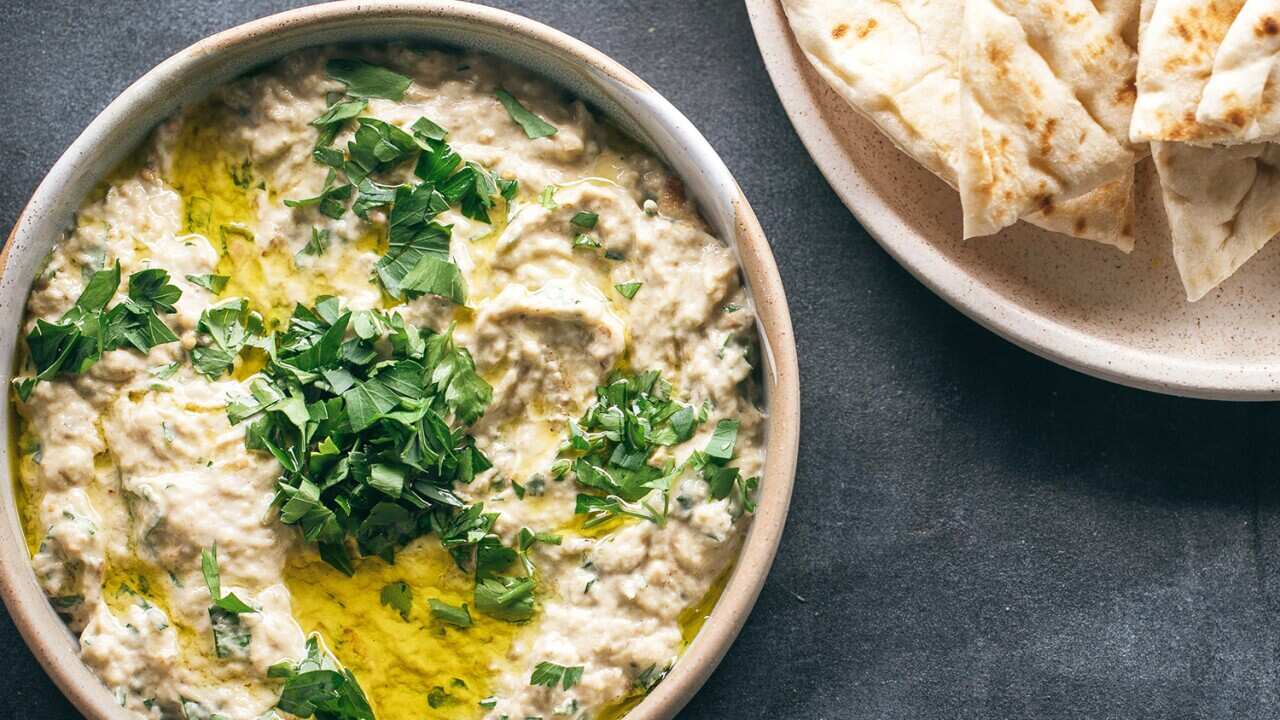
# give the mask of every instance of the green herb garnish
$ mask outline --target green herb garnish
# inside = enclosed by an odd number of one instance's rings
[[[191,275],[189,274],[185,276],[188,281],[198,286],[206,289],[215,294],[222,292],[225,288],[229,281],[229,276],[213,274]]]
[[[554,199],[558,187],[554,185],[549,185],[544,187],[540,194],[539,199],[540,204],[544,209],[551,210],[557,209],[558,205]]]
[[[312,153],[315,161],[330,168],[322,192],[317,197],[284,201],[290,207],[316,206],[322,214],[339,219],[347,210],[346,200],[351,199],[350,209],[366,221],[373,210],[386,211],[389,250],[375,265],[375,274],[387,293],[398,299],[411,299],[426,294],[440,295],[459,305],[466,302],[466,289],[461,273],[449,257],[451,227],[434,222],[438,215],[456,205],[464,216],[487,223],[498,196],[511,201],[519,189],[516,181],[501,178],[474,163],[466,162],[444,142],[448,131],[425,118],[419,118],[408,131],[371,117],[356,117],[357,130],[345,151],[327,146],[337,134],[321,135],[321,145]],[[382,185],[373,178],[413,159],[417,182],[397,185]],[[328,244],[328,236],[314,235],[302,253],[319,255]]]
[[[447,138],[448,131],[441,126],[424,117],[420,117],[412,124],[411,129],[415,135],[426,140],[443,141]]]
[[[156,380],[161,381],[166,380],[173,376],[178,370],[180,366],[177,360],[164,365],[148,369],[148,371]]]
[[[570,220],[571,224],[589,230],[594,229],[598,221],[598,214],[587,212],[577,212]]]
[[[372,65],[361,60],[353,59],[333,58],[326,63],[326,72],[328,76],[345,84],[347,93],[352,96],[366,98],[382,98],[399,101],[412,82],[410,78],[382,67]]]
[[[578,494],[574,513],[588,516],[583,525],[590,528],[622,515],[664,524],[669,510],[670,492],[676,480],[689,470],[700,470],[715,500],[734,495],[736,507],[748,513],[756,510],[753,496],[759,478],[743,478],[737,468],[729,465],[733,457],[740,421],[727,419],[719,420],[705,450],[692,453],[686,461],[678,465],[671,461],[658,468],[648,463],[656,447],[674,445],[688,440],[707,417],[707,406],[698,410],[669,399],[670,387],[654,370],[633,377],[614,373],[608,384],[597,388],[597,399],[579,422],[569,422],[569,437],[552,468],[553,475],[560,478],[571,472],[578,484],[594,492]],[[655,507],[645,496],[657,490],[662,504]]]
[[[403,620],[408,622],[413,600],[412,590],[408,584],[402,581],[390,583],[383,587],[380,593],[380,604],[388,606],[398,611]]]
[[[297,306],[286,331],[276,333],[270,345],[275,348],[252,398],[238,399],[229,405],[229,417],[236,422],[257,414],[245,437],[249,448],[274,454],[284,471],[277,488],[283,522],[300,526],[307,540],[317,543],[325,560],[349,575],[353,570],[345,541],[353,536],[362,555],[379,555],[391,563],[397,547],[448,522],[453,509],[464,505],[450,490],[455,481],[465,483],[489,465],[463,427],[479,418],[493,391],[476,373],[469,353],[453,344],[452,332],[438,334],[405,325],[399,315],[357,314],[342,311],[336,298],[320,297],[314,307]],[[355,338],[345,338],[349,324],[358,332]]]
[[[695,409],[670,399],[670,386],[655,370],[632,376],[614,374],[606,385],[597,388],[597,398],[579,422],[570,421],[568,442],[562,447],[552,471],[557,478],[571,471],[578,483],[599,494],[578,494],[575,512],[588,515],[587,527],[597,525],[616,515],[629,515],[662,524],[665,520],[670,486],[683,469],[670,462],[662,467],[650,466],[649,459],[658,447],[674,445],[688,440],[701,420]],[[640,501],[653,490],[661,491],[662,507],[655,507]]]
[[[37,382],[61,375],[83,374],[98,361],[104,352],[130,346],[143,353],[158,345],[176,341],[177,337],[158,315],[173,313],[182,290],[168,283],[169,276],[166,270],[155,268],[140,271],[130,275],[127,298],[107,309],[118,288],[122,276],[118,260],[111,268],[94,272],[74,305],[55,324],[39,319],[26,338],[30,357],[35,370],[34,377],[16,378],[14,382],[20,399],[28,399]]]
[[[450,696],[441,686],[435,686],[428,694],[427,698],[428,706],[434,709],[443,706],[449,700]]]
[[[512,120],[521,127],[529,139],[536,139],[555,135],[558,129],[524,107],[516,98],[504,89],[495,90],[495,95],[507,111]]]
[[[474,624],[468,609],[467,604],[463,603],[460,607],[451,605],[435,599],[429,599],[428,601],[432,615],[441,622],[461,628],[469,628]]]
[[[584,248],[595,249],[601,247],[601,243],[597,240],[589,235],[582,233],[576,233],[573,238],[573,247],[578,248]]]
[[[295,665],[286,662],[274,664],[268,671],[268,677],[285,680],[276,708],[301,718],[315,717],[319,720],[376,720],[365,695],[351,671],[343,668],[321,647],[316,635],[308,636],[306,657]]]
[[[329,230],[313,227],[310,238],[304,246],[297,254],[299,255],[318,256],[322,255],[327,251],[331,244],[331,234]]]
[[[194,368],[212,380],[216,380],[233,367],[235,359],[242,349],[251,343],[253,336],[261,332],[262,321],[260,316],[247,310],[247,301],[242,298],[231,298],[208,308],[202,312],[197,328],[206,342],[192,349],[191,356]]]
[[[229,593],[225,596],[221,594],[220,574],[217,557],[217,547],[215,542],[210,549],[202,550],[202,573],[211,598],[212,606],[232,614],[250,613],[257,612],[250,606],[241,600],[233,593]]]
[[[469,352],[454,345],[451,328],[443,334],[405,324],[398,314],[373,311],[345,312],[335,297],[322,296],[313,307],[297,305],[286,329],[263,341],[270,357],[261,375],[249,383],[250,396],[232,398],[227,413],[233,424],[251,420],[245,440],[249,449],[273,454],[282,467],[276,495],[282,523],[299,526],[305,539],[316,544],[323,559],[347,575],[355,572],[350,550],[394,562],[396,551],[417,537],[434,532],[462,570],[475,569],[477,610],[509,619],[525,619],[532,613],[532,579],[503,576],[517,556],[490,531],[496,514],[483,512],[483,505],[466,506],[453,492],[454,483],[466,483],[491,466],[465,429],[481,417],[492,396],[492,388],[478,375]],[[514,584],[528,580],[528,593],[509,594]]]
[[[232,593],[222,596],[216,542],[210,549],[202,550],[202,573],[211,598],[211,604],[208,610],[214,639],[215,654],[219,657],[227,657],[234,654],[242,654],[247,650],[251,637],[250,630],[241,623],[239,615],[245,613],[253,613],[257,611]]]
[[[642,287],[643,283],[638,281],[616,284],[613,286],[619,294],[628,299],[633,299],[640,288]]]
[[[584,670],[584,666],[563,666],[553,663],[544,661],[538,663],[531,674],[530,685],[554,688],[559,685],[566,691],[570,689],[580,680]]]

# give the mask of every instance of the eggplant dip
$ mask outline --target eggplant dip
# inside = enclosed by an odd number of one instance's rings
[[[81,655],[123,706],[140,717],[188,719],[619,718],[664,677],[711,610],[742,542],[764,458],[754,318],[732,251],[710,234],[663,164],[553,86],[490,56],[380,47],[306,50],[222,88],[167,122],[85,202],[30,293],[15,384],[18,496],[35,575],[79,639]]]

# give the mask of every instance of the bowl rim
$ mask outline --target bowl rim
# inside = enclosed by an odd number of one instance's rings
[[[86,171],[91,147],[141,121],[136,114],[167,83],[182,79],[209,59],[282,32],[310,33],[341,22],[402,19],[424,25],[434,21],[460,22],[515,36],[598,76],[604,92],[633,102],[631,122],[668,131],[681,152],[690,152],[711,176],[716,198],[696,196],[704,211],[711,200],[726,210],[741,270],[751,290],[765,363],[764,381],[768,400],[765,467],[759,493],[759,504],[728,581],[709,618],[664,681],[627,714],[630,720],[654,720],[672,717],[706,681],[743,626],[763,586],[780,542],[793,487],[798,450],[800,411],[799,377],[794,336],[784,290],[770,247],[749,204],[722,160],[697,129],[659,93],[617,62],[587,44],[539,22],[501,9],[444,0],[385,0],[374,5],[358,0],[344,0],[272,14],[222,31],[198,41],[153,67],[108,104],[56,161],[18,217],[0,254],[0,278],[7,273],[20,240],[33,233],[39,209]],[[6,462],[4,485],[0,494],[0,595],[16,627],[48,675],[77,709],[92,720],[120,720],[131,717],[76,653],[73,636],[51,607],[35,579],[15,507],[13,467]],[[3,291],[18,293],[24,307],[30,282]],[[148,129],[164,118],[148,118]],[[716,228],[723,239],[728,228]]]

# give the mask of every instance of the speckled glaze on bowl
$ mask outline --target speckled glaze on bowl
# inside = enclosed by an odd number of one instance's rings
[[[962,242],[960,201],[956,192],[901,151],[851,108],[814,71],[795,41],[778,0],[746,0],[749,16],[769,73],[798,135],[837,194],[884,249],[929,288],[966,315],[1018,345],[1051,360],[1102,379],[1164,393],[1216,399],[1275,400],[1280,394],[1280,242],[1272,242],[1232,277],[1197,303],[1187,303],[1172,257],[1168,228],[1153,167],[1148,159],[1138,166],[1135,249],[1129,256],[1095,243],[1057,235],[1020,223],[995,236]]]
[[[653,89],[603,54],[542,24],[505,12],[460,2],[336,2],[279,14],[220,33],[190,47],[157,66],[121,94],[89,126],[52,168],[19,218],[0,258],[0,380],[7,393],[25,300],[37,270],[88,191],[165,116],[247,70],[301,48],[324,43],[393,40],[431,42],[486,51],[531,68],[575,93],[661,156],[683,180],[715,234],[733,244],[755,302],[763,341],[764,377],[769,416],[766,433],[766,466],[760,489],[760,504],[729,582],[712,615],[668,677],[627,716],[633,720],[652,720],[672,717],[702,685],[739,632],[766,578],[783,528],[794,479],[799,427],[799,395],[795,345],[784,292],[769,248],[754,215],[726,166],[692,124]],[[76,641],[48,603],[31,570],[16,509],[8,442],[0,450],[4,478],[0,486],[0,592],[9,612],[37,659],[75,706],[91,720],[122,720],[126,716],[103,685],[78,658]],[[0,412],[0,433],[10,433],[11,414]]]

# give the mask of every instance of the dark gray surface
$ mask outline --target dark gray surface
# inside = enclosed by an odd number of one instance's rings
[[[735,172],[770,236],[788,293],[800,346],[804,421],[799,471],[788,530],[772,575],[740,639],[684,718],[1204,718],[1277,716],[1277,688],[1277,519],[1275,408],[1172,399],[1109,385],[1039,360],[986,332],[934,297],[877,247],[840,204],[806,155],[770,86],[742,6],[734,0],[653,0],[605,3],[598,0],[521,0],[498,3],[582,38],[625,64],[664,93],[697,124]],[[164,57],[209,33],[298,2],[82,2],[9,4],[0,49],[0,125],[11,139],[0,148],[0,227],[8,227],[43,174],[84,125],[126,85]],[[47,720],[77,717],[27,652],[6,616],[0,626],[0,717]]]

